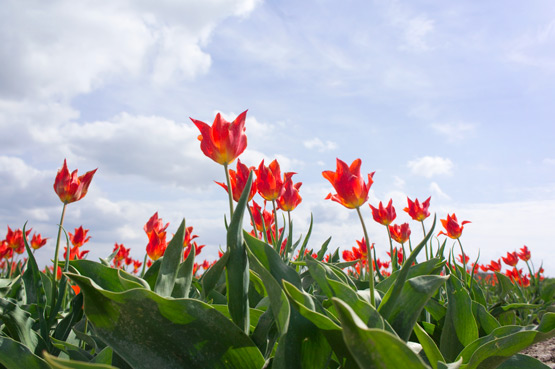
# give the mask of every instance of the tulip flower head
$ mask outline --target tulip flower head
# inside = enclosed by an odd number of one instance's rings
[[[247,143],[247,138],[245,132],[245,121],[247,111],[243,111],[232,123],[228,122],[218,113],[215,118],[212,127],[201,121],[190,118],[200,131],[201,135],[198,137],[201,142],[200,148],[204,154],[219,164],[226,165],[232,162],[246,149]]]
[[[151,218],[146,223],[143,228],[145,232],[147,235],[154,231],[159,232],[165,231],[166,229],[169,225],[167,222],[165,226],[163,223],[162,219],[158,217],[158,213],[156,211]]]
[[[421,204],[417,198],[413,203],[407,196],[408,206],[404,208],[404,211],[408,213],[410,217],[414,220],[422,222],[428,217],[429,217],[430,213],[428,210],[430,204],[431,196]]]
[[[45,238],[43,239],[41,235],[37,233],[34,233],[30,243],[32,248],[36,250],[44,246],[46,243],[48,239],[49,238]]]
[[[506,257],[502,257],[504,263],[510,266],[515,267],[517,264],[519,260],[518,256],[516,252],[507,252],[507,256]]]
[[[394,208],[392,204],[392,200],[391,198],[388,204],[385,208],[380,200],[378,209],[369,204],[372,211],[373,219],[377,222],[383,225],[388,226],[391,224],[396,217],[396,213]]]
[[[389,228],[392,239],[401,244],[403,244],[409,240],[411,232],[408,223],[404,223],[400,225],[389,225]]]
[[[493,260],[491,261],[489,265],[486,266],[486,269],[490,271],[499,272],[501,271],[502,267],[500,259],[499,258],[497,262]]]
[[[279,164],[277,160],[273,160],[268,167],[264,166],[264,160],[262,160],[256,172],[257,178],[256,184],[257,186],[258,192],[265,200],[270,201],[276,200],[279,196],[283,185],[283,181],[281,177],[281,172]]]
[[[528,249],[526,245],[523,245],[525,246],[520,249],[521,251],[522,252],[518,253],[518,257],[522,260],[526,262],[526,261],[530,260],[531,256],[530,250]]]
[[[89,230],[90,229],[84,229],[81,225],[79,228],[75,228],[75,231],[73,235],[71,232],[68,232],[69,237],[70,241],[74,247],[81,247],[81,246],[89,241],[91,237],[89,235],[87,238],[87,234]]]
[[[284,173],[285,180],[280,192],[277,202],[279,208],[284,211],[292,211],[303,201],[299,193],[299,190],[302,184],[301,182],[294,184],[293,185],[292,176],[297,173],[292,172]]]
[[[250,172],[255,168],[250,166],[250,168],[245,165],[238,158],[237,165],[237,171],[229,170],[230,180],[232,191],[233,200],[238,202],[245,187],[247,183]],[[254,196],[257,192],[256,181],[253,181],[250,191],[248,201],[251,201]],[[222,187],[227,191],[229,191],[227,185],[223,183],[215,182]]]
[[[265,207],[263,210],[254,200],[251,209],[255,223],[254,225],[250,224],[254,227],[260,232],[263,232],[263,228],[264,229],[269,232],[274,222],[274,217],[272,212],[266,210]]]
[[[337,192],[336,194],[329,194],[326,198],[339,203],[350,209],[358,208],[368,200],[368,193],[370,188],[373,183],[373,176],[375,172],[368,174],[368,181],[366,184],[360,172],[361,160],[357,159],[349,166],[340,159],[336,159],[336,171],[326,171],[322,172],[323,177],[329,181]]]
[[[448,213],[447,215],[447,219],[441,219],[441,222],[447,233],[440,231],[438,234],[438,236],[442,234],[448,236],[449,238],[456,239],[460,238],[463,230],[463,226],[468,223],[472,223],[469,221],[464,221],[459,225],[456,215],[454,213],[451,217]]]
[[[80,200],[87,194],[89,186],[97,169],[88,172],[81,176],[77,175],[78,170],[73,171],[70,175],[65,158],[64,163],[61,169],[58,170],[55,180],[54,189],[61,201],[65,204],[71,203]]]
[[[146,251],[148,255],[151,259],[155,261],[162,257],[167,247],[166,234],[165,230],[161,232],[153,231],[148,235],[149,241],[146,247]]]

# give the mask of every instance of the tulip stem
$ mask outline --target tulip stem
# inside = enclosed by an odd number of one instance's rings
[[[367,230],[360,209],[360,207],[356,207],[357,213],[361,222],[365,239],[367,246],[368,271],[369,279],[370,299],[371,307],[375,307],[374,284],[374,278],[373,263],[372,256],[370,250],[370,245]],[[362,274],[362,268],[361,271]]]
[[[276,201],[274,200],[272,200],[273,209],[274,219],[275,234],[274,237],[274,247],[279,254],[280,248],[277,244],[279,240],[279,230],[277,218],[277,214]]]
[[[253,213],[252,212],[251,208],[247,203],[247,208],[250,216],[253,227],[254,236],[258,239],[257,229],[256,228],[256,224]],[[263,223],[263,220],[262,221]]]
[[[226,177],[227,189],[229,201],[230,213],[230,222],[234,212],[233,205],[233,201],[232,190],[230,182],[230,177],[229,175],[228,164],[226,163],[223,164],[224,168]]]
[[[457,240],[459,244],[461,250],[462,256],[463,268],[464,272],[464,281],[465,283],[467,282],[467,278],[466,261],[466,257],[460,238],[457,238]]]
[[[57,276],[58,264],[59,256],[58,258],[61,235],[65,214],[67,203],[64,203],[60,220],[55,250],[54,261],[53,276],[52,299],[52,309],[55,305],[55,303],[57,292]],[[67,245],[68,251],[69,253],[69,245]]]
[[[426,232],[425,227],[423,221],[421,221],[421,223],[423,231],[424,239],[426,236]],[[426,260],[429,260],[428,251],[428,246],[426,243],[425,247],[426,251]]]
[[[390,254],[392,265],[392,271],[397,270],[398,268],[398,259],[397,254],[394,255],[393,251],[393,247],[392,242],[391,233],[388,225],[386,225],[387,233],[388,231],[388,236],[390,244]]]

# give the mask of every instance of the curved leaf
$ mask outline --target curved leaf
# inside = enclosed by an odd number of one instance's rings
[[[153,291],[162,296],[167,297],[171,296],[176,280],[179,266],[181,263],[183,256],[183,246],[186,229],[185,224],[185,219],[183,219],[176,233],[173,237],[165,251]]]

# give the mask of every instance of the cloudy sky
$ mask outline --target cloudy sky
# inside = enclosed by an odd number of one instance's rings
[[[107,257],[116,241],[130,247],[132,256],[142,260],[147,239],[141,227],[156,210],[174,232],[183,217],[194,229],[200,244],[207,244],[202,255],[213,260],[225,240],[223,218],[227,208],[227,194],[212,181],[223,181],[223,168],[206,157],[199,150],[198,131],[188,117],[211,123],[218,111],[230,120],[247,108],[248,147],[240,159],[249,166],[278,158],[283,170],[298,172],[293,180],[302,182],[303,203],[293,212],[296,237],[306,233],[311,212],[316,223],[310,245],[315,248],[332,235],[331,248],[349,248],[363,235],[355,213],[324,198],[333,189],[320,172],[335,169],[336,157],[349,163],[361,157],[363,174],[376,171],[369,203],[392,200],[398,215],[396,223],[410,221],[404,211],[407,196],[423,200],[431,196],[431,210],[441,219],[454,212],[460,220],[470,220],[461,240],[471,258],[487,262],[528,244],[537,268],[542,261],[548,275],[555,276],[552,230],[555,219],[555,4],[549,0],[486,2],[373,1],[281,0],[139,1],[30,1],[1,0],[0,19],[0,227],[20,228],[27,219],[31,228],[51,239],[36,255],[43,265],[53,258],[56,229],[62,206],[52,187],[56,172],[66,157],[70,170],[79,169],[79,174],[98,168],[87,197],[68,206],[65,225],[69,231],[81,225],[90,229],[90,258]],[[374,222],[366,204],[362,209],[380,257],[388,247],[385,228]],[[414,242],[422,236],[420,225],[412,222]]]

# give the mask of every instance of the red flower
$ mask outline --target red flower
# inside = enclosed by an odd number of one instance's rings
[[[500,260],[499,258],[497,262],[493,260],[489,263],[491,264],[485,266],[486,268],[487,269],[483,271],[487,271],[487,270],[495,272],[500,272],[502,268],[502,266]]]
[[[392,239],[399,243],[403,244],[409,240],[411,232],[408,223],[404,223],[400,225],[389,225],[389,228]]]
[[[521,251],[522,252],[518,253],[518,257],[522,260],[526,262],[526,261],[530,260],[531,256],[530,250],[528,249],[526,245],[524,245],[524,247],[520,249]]]
[[[392,205],[392,200],[391,198],[388,204],[385,208],[380,200],[378,209],[369,204],[372,211],[373,219],[377,222],[383,225],[387,226],[393,222],[396,217],[396,213],[394,208]]]
[[[447,213],[447,219],[441,219],[441,222],[447,233],[440,231],[438,234],[438,236],[442,234],[447,236],[453,239],[458,239],[461,235],[463,230],[463,226],[468,223],[472,223],[469,221],[464,221],[459,225],[458,221],[455,214],[451,216]]]
[[[141,261],[137,260],[133,260],[133,273],[136,274],[139,272],[139,268],[141,267],[143,263]]]
[[[368,174],[368,183],[365,183],[360,171],[361,164],[361,160],[357,159],[349,166],[344,162],[336,158],[336,171],[326,171],[322,172],[323,177],[329,181],[337,192],[335,195],[329,194],[326,198],[337,202],[348,208],[353,209],[358,208],[368,200],[368,193],[370,188],[373,183],[373,176],[375,172]]]
[[[463,262],[463,257],[460,253],[458,256],[459,263],[460,261],[463,264],[468,264],[469,260],[470,260],[468,255],[464,255],[464,260]]]
[[[232,162],[246,149],[247,143],[247,138],[245,134],[245,121],[247,111],[244,111],[231,123],[222,118],[218,112],[211,127],[200,120],[191,119],[200,131],[201,135],[198,137],[201,142],[201,149],[204,154],[219,164],[226,165]]]
[[[512,252],[512,253],[507,252],[507,256],[506,257],[502,257],[504,263],[508,265],[513,267],[517,265],[519,258],[518,260],[518,256],[516,252]]]
[[[88,172],[84,175],[80,176],[77,175],[78,170],[73,171],[70,175],[65,158],[64,163],[62,168],[58,170],[55,180],[54,189],[62,202],[66,204],[80,200],[87,194],[88,188],[97,169]]]
[[[254,222],[255,220],[255,225],[254,225],[259,232],[263,232],[263,224],[266,231],[270,230],[272,225],[274,221],[273,213],[261,208],[254,200],[252,205],[254,206],[250,207],[253,214]]]
[[[79,260],[84,258],[89,252],[89,250],[85,250],[81,251],[80,250],[78,246],[73,246],[75,247],[70,248],[70,251],[69,260],[75,260],[75,259]],[[67,251],[67,247],[64,247],[64,258],[66,255]]]
[[[114,258],[115,264],[119,264],[120,262],[129,258],[130,248],[126,248],[123,244],[119,244],[115,243],[113,250],[113,252],[118,251]]]
[[[393,248],[393,254],[397,256],[397,260],[399,265],[402,265],[404,258],[403,252],[402,248],[396,249],[398,248]],[[391,256],[390,252],[387,252],[387,254],[393,261],[393,257],[392,259]]]
[[[147,235],[154,231],[158,232],[162,232],[166,230],[166,229],[169,225],[169,223],[168,223],[164,226],[161,218],[158,218],[158,213],[156,212],[147,222],[143,228]]]
[[[302,198],[299,194],[299,190],[302,184],[301,182],[294,184],[293,185],[292,176],[297,173],[289,172],[284,173],[285,180],[277,200],[278,206],[281,210],[286,211],[292,211],[302,202]]]
[[[34,234],[31,240],[31,247],[36,250],[44,246],[46,243],[48,239],[49,238],[42,239],[42,236],[39,234]]]
[[[232,187],[232,195],[234,200],[238,202],[243,191],[247,183],[249,175],[251,170],[254,170],[254,167],[248,167],[240,162],[238,158],[237,167],[237,171],[229,170],[231,189]],[[257,192],[256,181],[253,181],[250,191],[248,201],[251,201],[254,196]],[[215,182],[227,191],[229,190],[226,184],[218,182]]]
[[[148,234],[149,241],[146,248],[146,251],[149,257],[154,261],[159,259],[164,253],[167,247],[166,236],[166,231],[158,232],[155,230]]]
[[[89,241],[91,237],[87,237],[87,232],[88,234],[89,229],[84,229],[81,225],[79,228],[75,228],[75,233],[73,234],[69,232],[68,231],[70,241],[74,247],[81,247],[81,246]]]
[[[283,185],[283,182],[281,178],[281,173],[279,164],[277,160],[273,160],[268,167],[264,166],[264,161],[263,159],[258,168],[256,173],[257,177],[256,185],[259,193],[265,200],[270,201],[276,200],[279,196]]]
[[[428,210],[430,204],[431,196],[420,205],[418,198],[413,202],[407,196],[408,207],[404,208],[404,211],[407,212],[412,219],[418,221],[422,221],[426,219],[430,214]]]

